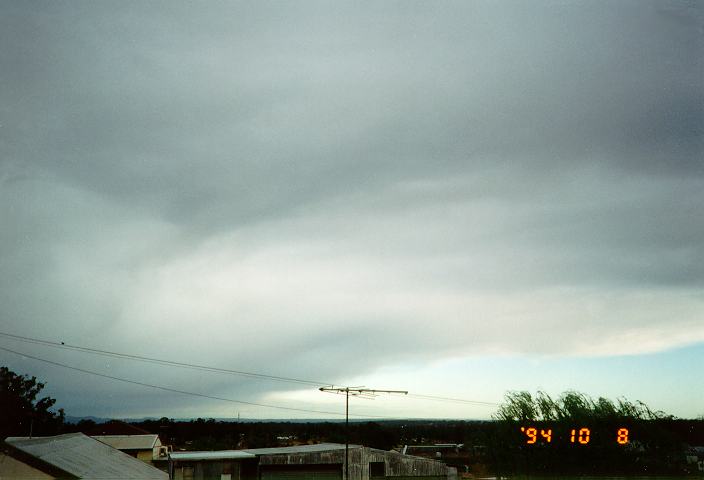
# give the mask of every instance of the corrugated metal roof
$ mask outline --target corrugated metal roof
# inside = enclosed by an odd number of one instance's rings
[[[112,447],[121,450],[150,450],[155,446],[159,438],[157,434],[146,434],[144,435],[92,435],[91,437]]]
[[[321,444],[307,445],[303,445],[284,447],[250,449],[244,450],[244,451],[258,455],[265,455],[286,454],[301,453],[322,452],[324,451],[345,450],[345,444],[331,443],[319,443]],[[349,444],[349,448],[358,448],[361,446]]]
[[[174,460],[204,460],[233,459],[254,458],[261,455],[291,454],[344,450],[345,444],[329,443],[320,443],[322,444],[293,446],[285,447],[264,448],[241,450],[205,451],[181,452],[174,452],[170,453],[170,458]],[[350,448],[358,448],[360,445],[350,445]]]
[[[168,479],[168,474],[122,452],[81,433],[74,433],[50,437],[9,437],[4,441],[15,448],[80,478],[99,480],[130,479],[146,479],[163,480]]]
[[[169,457],[173,460],[181,461],[186,460],[206,460],[229,459],[257,458],[254,454],[239,450],[222,450],[220,451],[200,451],[178,452],[170,452]]]

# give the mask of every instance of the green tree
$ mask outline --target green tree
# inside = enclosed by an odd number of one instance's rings
[[[11,436],[46,435],[57,434],[64,422],[64,414],[63,409],[59,409],[56,413],[48,410],[55,404],[56,400],[47,396],[37,399],[40,392],[45,387],[44,383],[38,382],[35,376],[19,375],[3,366],[0,370],[0,439]]]

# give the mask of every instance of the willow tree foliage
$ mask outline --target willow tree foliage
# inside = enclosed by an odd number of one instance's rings
[[[678,432],[680,427],[675,418],[660,411],[654,411],[642,402],[620,398],[614,401],[604,397],[593,398],[586,394],[570,390],[554,398],[545,392],[509,391],[494,415],[496,430],[490,447],[498,473],[544,474],[551,473],[637,474],[668,473],[684,473],[688,467],[682,463],[687,446]],[[589,438],[575,441],[576,431],[586,431]],[[538,441],[525,432],[541,432]]]
[[[601,420],[627,419],[632,420],[653,420],[669,418],[664,412],[651,410],[647,405],[640,401],[632,402],[624,398],[619,399],[615,402],[602,396],[595,400],[583,393],[569,390],[554,399],[544,391],[539,391],[534,395],[526,391],[510,391],[506,393],[504,402],[500,405],[493,417],[498,420],[517,421]]]

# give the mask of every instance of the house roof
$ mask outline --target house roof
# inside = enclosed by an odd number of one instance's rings
[[[87,478],[97,480],[130,479],[145,479],[164,480],[168,478],[167,474],[137,459],[81,433],[74,433],[50,437],[9,437],[4,441],[12,447],[20,451],[79,478]]]
[[[84,433],[89,436],[98,435],[132,435],[149,434],[150,432],[142,428],[130,424],[120,420],[111,420],[101,424],[97,424],[90,428],[82,431]]]
[[[151,449],[156,445],[159,438],[157,434],[144,434],[140,435],[92,435],[93,438],[114,448],[121,450],[147,450]]]
[[[223,450],[219,451],[199,451],[177,452],[171,452],[169,455],[170,459],[177,461],[192,460],[207,460],[230,459],[234,459],[255,458],[255,455],[241,450]]]

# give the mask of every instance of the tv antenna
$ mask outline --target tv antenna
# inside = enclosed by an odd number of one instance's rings
[[[400,394],[407,395],[409,391],[395,390],[371,389],[360,387],[337,387],[332,386],[328,387],[320,387],[319,391],[340,394],[344,394],[346,398],[345,401],[345,434],[346,438],[345,449],[345,471],[344,480],[349,480],[349,399],[350,395],[365,398],[372,399],[380,393],[395,394]]]

